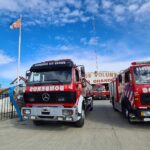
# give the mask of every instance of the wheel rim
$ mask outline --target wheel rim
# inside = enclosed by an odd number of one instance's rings
[[[86,111],[82,110],[82,115],[81,113],[83,119],[84,117],[85,119],[85,112]]]
[[[129,111],[126,109],[125,110],[125,114],[127,118],[129,114]]]

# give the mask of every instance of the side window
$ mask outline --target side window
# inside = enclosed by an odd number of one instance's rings
[[[78,70],[75,70],[75,81],[78,82],[79,80],[79,74]]]
[[[118,76],[119,80],[119,83],[122,83],[122,75],[120,75]]]
[[[130,72],[128,70],[125,74],[125,83],[130,82]]]

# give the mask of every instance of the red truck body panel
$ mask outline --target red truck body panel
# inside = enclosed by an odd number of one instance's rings
[[[145,118],[144,117],[146,116],[140,116],[142,114],[140,109],[147,109],[145,110],[146,112],[148,108],[148,110],[147,114],[150,114],[150,110],[149,112],[150,106],[150,62],[144,62],[140,63],[132,63],[132,65],[127,69],[118,74],[118,75],[110,84],[110,93],[112,102],[114,107],[119,110],[123,112],[125,110],[123,109],[128,109],[133,113],[138,117],[141,119],[141,117]],[[145,78],[147,80],[144,82]],[[148,118],[150,118],[149,115]],[[147,78],[146,76],[147,74]]]

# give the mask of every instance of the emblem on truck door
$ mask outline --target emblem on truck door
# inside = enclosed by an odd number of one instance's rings
[[[47,93],[43,93],[42,96],[43,101],[48,102],[50,98],[50,95]]]

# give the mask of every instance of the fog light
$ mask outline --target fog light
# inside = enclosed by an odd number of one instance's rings
[[[148,116],[149,118],[150,114],[150,111],[143,111],[142,113],[141,111],[141,116]]]
[[[142,117],[146,115],[145,114],[144,112],[141,112],[141,115]]]
[[[57,119],[60,121],[64,120],[63,119],[63,117],[58,117]]]
[[[71,116],[73,114],[73,110],[64,109],[62,112],[63,115],[66,116]]]
[[[72,121],[72,117],[66,117],[66,121]]]
[[[23,116],[24,119],[28,119],[28,117],[27,116]]]
[[[136,101],[138,101],[138,98],[133,99]]]
[[[35,116],[31,116],[31,119],[34,120],[37,118]]]
[[[31,110],[29,109],[24,109],[23,111],[23,115],[24,114],[28,115],[31,114]]]

